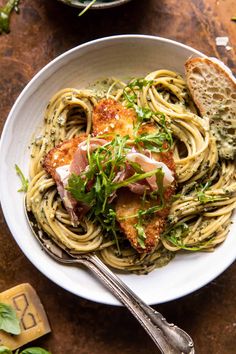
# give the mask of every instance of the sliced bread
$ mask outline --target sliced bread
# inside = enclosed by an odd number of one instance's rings
[[[192,58],[187,61],[185,65],[187,84],[193,99],[202,117],[206,116],[209,117],[210,123],[210,130],[216,139],[220,157],[227,159],[233,159],[236,155],[236,81],[230,70],[225,65],[215,58]]]

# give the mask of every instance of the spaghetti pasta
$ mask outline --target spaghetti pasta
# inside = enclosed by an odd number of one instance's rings
[[[33,139],[32,146],[30,168],[30,182],[27,194],[27,208],[33,212],[40,227],[50,236],[64,247],[75,253],[96,251],[105,263],[116,269],[146,273],[169,262],[178,250],[195,251],[205,250],[210,252],[220,243],[224,241],[229,230],[232,212],[236,205],[236,168],[233,161],[226,161],[219,159],[215,139],[210,131],[208,118],[198,116],[196,110],[187,90],[186,84],[182,77],[174,72],[166,70],[158,70],[147,75],[142,81],[142,85],[130,85],[116,79],[110,79],[102,86],[97,84],[85,90],[72,89],[68,88],[60,91],[50,100],[45,113],[43,131]],[[169,213],[167,225],[154,251],[150,253],[139,253],[129,245],[122,246],[118,250],[114,239],[104,236],[101,226],[85,217],[75,226],[72,222],[58,194],[54,180],[46,172],[42,166],[42,161],[46,153],[60,143],[84,133],[90,134],[92,127],[92,116],[94,107],[102,97],[112,98],[126,105],[127,101],[126,95],[133,92],[134,104],[152,112],[150,119],[158,125],[162,115],[173,135],[173,147],[174,159],[176,167],[177,191]]]

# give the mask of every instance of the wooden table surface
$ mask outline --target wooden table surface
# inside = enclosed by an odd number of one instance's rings
[[[66,6],[54,0],[22,0],[20,4],[20,14],[13,14],[11,18],[11,30],[9,34],[0,36],[0,119],[1,129],[16,98],[35,73],[51,60],[65,51],[86,41],[105,36],[130,33],[149,34],[170,38],[194,47],[208,55],[218,57],[236,73],[236,23],[230,20],[232,16],[236,16],[236,0],[134,0],[123,6],[104,11],[90,11],[79,19],[77,10]],[[54,354],[149,354],[159,352],[141,327],[124,308],[107,306],[91,302],[68,293],[51,282],[30,263],[20,250],[11,235],[1,213],[0,244],[0,292],[21,282],[30,282],[35,288],[40,296],[48,314],[53,332],[34,343],[49,349]],[[236,354],[236,264],[233,264],[221,275],[208,285],[188,296],[156,307],[160,310],[167,319],[177,324],[188,332],[194,338],[197,354]],[[216,46],[216,36],[229,36],[228,48]],[[5,1],[0,0],[0,6]]]

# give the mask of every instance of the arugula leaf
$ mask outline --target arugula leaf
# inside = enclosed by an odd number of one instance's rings
[[[7,304],[0,303],[0,330],[2,330],[8,333],[14,334],[15,335],[19,335],[21,331],[20,327],[20,323],[18,317],[17,319],[16,311],[9,305],[5,305]]]
[[[134,89],[132,88],[136,88],[143,89],[141,88],[145,87],[149,85],[149,86],[153,84],[153,80],[147,80],[143,78],[137,78],[133,80],[128,84],[128,87]]]
[[[207,195],[201,191],[197,193],[198,201],[199,199],[200,203],[205,204],[214,202],[219,201],[227,200],[229,198],[225,196],[219,196]]]
[[[98,0],[91,0],[87,6],[80,12],[78,16],[82,16],[86,11],[87,13],[87,10]],[[102,2],[108,2],[113,0],[99,0]],[[80,0],[81,3],[83,3],[88,0]],[[69,0],[68,0],[68,2],[72,2]]]
[[[145,249],[146,247],[145,242],[146,238],[146,234],[144,229],[142,220],[141,216],[141,212],[140,214],[139,212],[138,223],[133,226],[136,228],[138,237],[137,239],[138,243],[139,244],[141,248]]]
[[[165,134],[166,140],[169,146],[172,147],[173,143],[172,131],[171,131],[169,127],[167,127],[167,125],[166,118],[164,113],[159,113],[159,120],[158,124],[162,126],[161,127],[163,130]]]
[[[0,346],[0,354],[13,354],[11,350],[8,348],[4,346]]]
[[[156,182],[158,187],[157,191],[159,196],[160,196],[162,206],[163,204],[164,206],[164,171],[163,173],[162,169],[159,169],[158,173],[156,175]]]
[[[126,106],[128,107],[126,108],[133,108],[137,115],[138,120],[139,124],[136,126],[140,127],[139,126],[143,121],[148,120],[153,116],[153,113],[151,109],[147,107],[143,107],[139,106],[135,103],[137,98],[137,95],[134,93],[130,94],[124,89],[123,94],[124,92],[124,96],[127,102]]]
[[[196,251],[200,251],[201,250],[211,243],[214,239],[214,237],[204,241],[198,242],[197,245],[189,245],[189,246],[184,244],[183,240],[188,234],[190,230],[188,225],[184,222],[180,222],[176,224],[167,229],[161,236],[161,237],[166,239],[167,240],[175,246],[180,248],[181,249],[194,252]]]
[[[130,177],[123,181],[117,183],[113,183],[112,188],[112,190],[116,190],[123,187],[126,187],[132,183],[134,183],[140,180],[143,180],[152,176],[156,174],[160,171],[160,168],[147,172],[143,173],[136,173],[136,172]]]
[[[152,111],[149,107],[143,107],[138,105],[138,99],[137,90],[141,90],[143,87],[152,85],[153,80],[137,79],[132,81],[124,88],[123,93],[127,108],[131,108],[135,111],[137,115],[138,123],[134,128],[134,132],[137,132],[142,122],[150,120],[152,117],[156,122],[161,130],[151,134],[142,134],[141,136],[137,136],[135,142],[138,143],[143,143],[146,148],[157,152],[163,151],[167,151],[173,144],[172,132],[167,126],[166,122],[166,118],[164,113]]]
[[[21,170],[18,165],[15,164],[15,168],[16,172],[20,178],[21,180],[22,185],[21,188],[17,191],[20,192],[27,192],[28,188],[29,181],[28,180],[24,175],[22,171]]]
[[[227,196],[217,195],[209,195],[205,194],[205,191],[208,190],[211,185],[211,181],[209,181],[203,186],[204,185],[200,185],[201,190],[197,191],[197,197],[200,202],[200,203],[204,204],[213,202],[218,201],[220,201],[228,199],[228,197]]]
[[[87,13],[87,10],[97,1],[95,0],[91,0],[89,4],[80,12],[78,16],[82,16],[86,11]]]
[[[21,350],[19,349],[14,353],[17,354],[51,354],[51,353],[44,349],[39,347],[33,347],[25,349],[23,351],[19,351]],[[13,354],[13,352],[8,348],[4,346],[0,346],[0,354]]]
[[[21,354],[51,354],[51,353],[44,349],[39,347],[32,347],[30,348],[24,349],[24,350],[19,353]]]
[[[165,238],[175,246],[176,246],[182,249],[189,250],[199,250],[199,248],[188,247],[184,245],[183,240],[184,237],[188,234],[189,230],[189,228],[187,224],[185,223],[178,223],[169,228],[162,234],[162,238]]]
[[[154,82],[151,80],[146,80],[142,78],[140,79],[136,79],[132,81],[124,88],[123,93],[124,97],[127,102],[126,106],[128,107],[126,108],[133,108],[135,111],[137,115],[139,125],[135,128],[137,129],[141,123],[145,120],[149,120],[153,115],[154,112],[148,107],[142,107],[137,104],[137,94],[135,90],[136,89],[140,90],[144,87],[152,84]]]
[[[169,146],[165,148],[165,144],[168,140],[168,135],[163,132],[158,132],[160,133],[155,132],[155,133],[146,134],[142,134],[138,136],[135,138],[135,142],[138,144],[142,143],[144,147],[150,151],[155,152],[160,152],[167,151],[169,150]]]
[[[68,182],[68,186],[67,188],[74,198],[79,201],[83,202],[89,206],[93,206],[95,203],[94,197],[93,193],[86,190],[88,180],[83,178],[85,176],[83,175],[77,175],[73,173],[70,177]]]

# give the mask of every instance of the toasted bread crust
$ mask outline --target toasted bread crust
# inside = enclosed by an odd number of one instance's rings
[[[215,59],[215,60],[208,58],[191,58],[186,61],[185,65],[185,69],[187,80],[188,87],[193,98],[195,103],[200,111],[201,115],[205,115],[206,113],[207,108],[200,99],[197,98],[196,95],[195,89],[191,81],[190,76],[193,71],[198,69],[200,65],[208,66],[213,69],[216,73],[217,76],[221,77],[221,76],[225,78],[228,82],[229,87],[234,91],[236,91],[236,81],[229,69],[222,63],[219,60]]]
[[[186,61],[185,65],[185,69],[188,70],[193,68],[191,67],[195,67],[199,65],[200,64],[205,64],[213,68],[217,71],[219,75],[223,75],[226,77],[227,77],[234,87],[235,89],[236,87],[236,80],[233,75],[230,69],[222,62],[216,58],[203,58],[197,57],[195,58],[191,58]]]
[[[217,59],[205,58],[192,58],[187,61],[185,65],[187,84],[194,101],[202,117],[208,117],[210,122],[210,127],[211,133],[215,136],[220,156],[227,159],[233,159],[236,155],[236,81],[231,72],[227,67]]]

